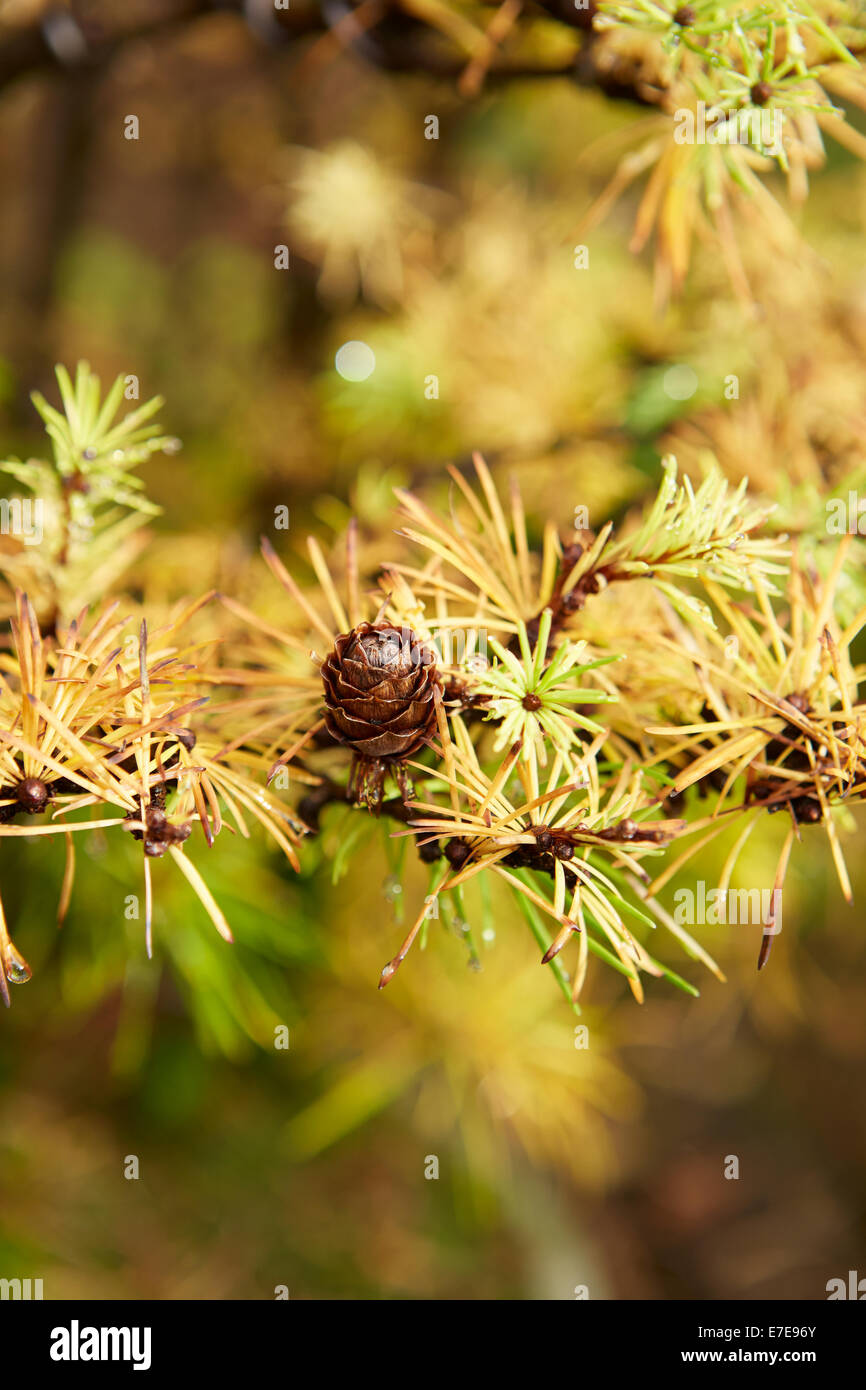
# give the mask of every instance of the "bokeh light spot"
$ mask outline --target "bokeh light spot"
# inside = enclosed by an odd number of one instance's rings
[[[664,390],[668,397],[676,401],[684,401],[690,399],[698,388],[698,378],[693,368],[684,363],[670,367],[664,377]]]
[[[376,361],[374,352],[367,344],[359,340],[353,340],[343,344],[338,350],[335,357],[335,364],[338,374],[347,381],[358,382],[366,380],[375,371]]]

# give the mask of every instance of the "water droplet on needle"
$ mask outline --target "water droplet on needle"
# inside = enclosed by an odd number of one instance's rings
[[[4,972],[8,981],[15,984],[25,983],[30,980],[32,973],[31,968],[25,959],[11,941],[7,938],[2,950],[2,961]]]

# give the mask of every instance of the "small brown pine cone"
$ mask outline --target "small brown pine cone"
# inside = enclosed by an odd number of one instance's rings
[[[412,756],[420,750],[436,725],[436,704],[441,694],[441,682],[431,653],[410,629],[397,629],[386,623],[374,625],[364,622],[348,633],[337,636],[334,648],[321,667],[325,696],[325,723],[332,738],[352,749],[360,757],[371,761],[396,762]]]

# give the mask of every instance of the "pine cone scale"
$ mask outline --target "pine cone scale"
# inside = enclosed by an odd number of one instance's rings
[[[347,687],[357,690],[366,690],[373,689],[382,679],[381,671],[377,668],[369,668],[356,661],[344,658],[339,678]]]
[[[410,757],[420,746],[414,734],[402,736],[387,732],[368,739],[361,740],[354,745],[357,752],[366,758],[393,760]]]

